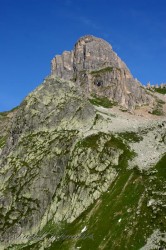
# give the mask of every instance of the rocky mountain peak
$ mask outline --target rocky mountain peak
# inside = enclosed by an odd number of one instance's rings
[[[133,109],[137,105],[151,102],[156,94],[150,90],[146,89],[137,81],[133,78],[127,67],[113,51],[111,45],[101,39],[90,36],[80,38],[71,52],[66,51],[60,56],[56,56],[53,60],[52,75],[46,78],[43,83],[27,96],[19,106],[11,111],[0,113],[0,250],[23,250],[80,249],[132,249],[148,250],[153,249],[166,249],[166,229],[165,199],[166,133],[166,119],[160,109],[166,110],[166,96],[157,92],[158,105],[152,113],[143,113],[150,107],[146,106],[136,110],[134,116],[116,107],[112,107],[112,100],[129,109]],[[107,105],[103,106],[101,102],[103,98]]]
[[[138,80],[134,79],[132,75],[126,65],[117,55],[113,50],[111,45],[103,39],[95,37],[91,35],[87,35],[80,38],[76,43],[72,51],[64,51],[61,56],[56,56],[52,61],[52,67],[51,74],[57,76],[66,80],[70,80],[75,82],[76,86],[81,87],[85,92],[88,96],[94,94],[98,96],[105,96],[110,100],[117,103],[121,106],[129,110],[133,110],[137,106],[153,103],[153,98],[147,94],[145,90],[141,84]]]
[[[91,35],[87,35],[82,37],[75,43],[74,50],[70,52],[65,50],[61,56],[57,55],[52,61],[52,74],[54,74],[63,78],[63,79],[70,80],[70,76],[69,71],[72,75],[78,71],[87,70],[91,71],[92,70],[97,70],[101,68],[104,68],[108,66],[120,68],[128,72],[128,77],[132,77],[129,71],[129,70],[125,64],[117,55],[117,54],[113,52],[112,47],[109,43],[104,40],[100,38],[95,37]]]
[[[89,42],[101,40],[105,42],[104,40],[96,37],[92,35],[87,35],[80,37],[76,44],[79,43],[84,43],[82,44],[86,43],[90,43]]]
[[[97,38],[93,36],[88,35],[80,38],[75,45],[74,50],[74,62],[76,67],[81,69],[92,70],[102,68],[109,66],[121,68],[126,69],[124,70],[129,71],[126,66],[114,52],[113,53],[112,47],[109,43],[104,40],[100,38]]]

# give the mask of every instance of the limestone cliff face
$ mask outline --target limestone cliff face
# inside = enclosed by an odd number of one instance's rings
[[[130,110],[135,108],[135,106],[139,106],[143,104],[148,104],[153,102],[153,98],[146,93],[142,85],[135,79],[134,79],[129,70],[125,64],[117,55],[112,49],[111,45],[102,39],[91,36],[85,36],[80,38],[76,44],[73,51],[69,52],[65,52],[60,56],[56,56],[52,61],[52,74],[60,77],[64,79],[74,81],[76,85],[80,87],[88,94],[96,94],[102,96],[107,96],[111,100],[116,102],[120,105]]]

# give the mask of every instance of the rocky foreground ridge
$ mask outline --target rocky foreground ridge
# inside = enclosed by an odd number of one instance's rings
[[[0,160],[0,250],[9,249],[17,250],[19,249],[30,250],[89,249],[134,249],[150,250],[166,248],[166,220],[165,201],[166,183],[165,179],[166,155],[166,95],[145,90],[134,80],[126,66],[113,52],[110,45],[101,39],[87,36],[80,39],[75,47],[75,51],[70,53],[68,65],[65,58],[62,66],[62,57],[54,58],[54,70],[50,76],[46,78],[42,84],[26,97],[17,109],[11,112],[0,115],[0,128],[6,123],[6,129],[1,129]],[[130,105],[125,94],[133,80],[132,95],[133,106],[140,97],[135,96],[133,89],[137,89],[149,100],[155,100],[156,105],[150,113],[149,106],[145,105],[135,109],[134,114],[127,112],[130,108],[119,103],[115,106],[110,96],[104,95],[101,88],[92,82],[95,93],[85,91],[81,86],[79,75],[82,68],[86,68],[86,75],[92,75],[91,70],[101,69],[105,60],[108,67],[119,67],[119,71],[122,78],[116,79],[116,89],[123,87],[120,93],[125,99],[125,104]],[[108,76],[113,76],[112,69],[109,73],[101,71],[98,75],[105,85]],[[87,54],[93,44],[99,48],[97,54],[90,53],[91,62]],[[82,44],[86,46],[85,60],[82,61]],[[77,73],[76,78],[72,79],[73,73]],[[89,91],[90,81],[86,82]],[[74,70],[70,65],[75,65]],[[95,40],[99,41],[98,46]],[[110,60],[111,55],[114,60]]]

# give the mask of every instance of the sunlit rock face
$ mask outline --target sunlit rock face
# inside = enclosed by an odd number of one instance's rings
[[[153,98],[146,93],[142,85],[134,78],[125,64],[117,55],[113,50],[111,45],[107,42],[102,39],[87,35],[83,37],[78,40],[74,47],[74,50],[70,52],[65,51],[61,56],[56,56],[52,61],[52,74],[64,79],[74,81],[77,86],[82,88],[87,94],[96,94],[100,96],[107,96],[111,100],[126,108],[130,110],[134,109],[136,106],[140,106],[144,104],[149,104],[153,102]]]
[[[74,50],[70,52],[65,50],[61,56],[57,55],[52,61],[52,74],[54,74],[67,80],[68,80],[72,79],[70,77],[75,73],[85,70],[89,71],[96,70],[110,66],[113,67],[123,69],[126,78],[132,78],[132,76],[127,67],[117,55],[113,52],[112,47],[111,45],[102,39],[94,37],[95,36],[85,36],[81,38],[80,38],[76,44],[75,45]]]

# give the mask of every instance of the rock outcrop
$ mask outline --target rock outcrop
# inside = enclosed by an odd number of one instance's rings
[[[134,109],[136,106],[140,106],[144,104],[149,104],[154,101],[152,97],[146,93],[145,89],[138,80],[134,79],[129,70],[125,64],[117,55],[112,49],[111,45],[102,39],[91,36],[85,36],[80,38],[76,44],[73,51],[69,52],[65,51],[61,56],[56,56],[52,61],[52,68],[51,72],[52,74],[64,79],[74,81],[76,85],[80,87],[88,94],[96,94],[100,96],[107,96],[111,100],[126,108],[130,110]]]
[[[33,233],[37,233],[48,221],[53,219],[57,222],[65,221],[71,222],[76,218],[105,191],[107,190],[117,174],[110,164],[117,165],[123,150],[110,145],[105,149],[108,142],[112,140],[112,136],[102,133],[97,133],[91,136],[85,133],[91,130],[96,120],[96,115],[95,110],[88,100],[81,94],[73,83],[58,79],[50,76],[46,81],[27,97],[20,106],[14,119],[6,146],[2,150],[0,162],[0,242],[6,245],[16,242],[26,242]]]

